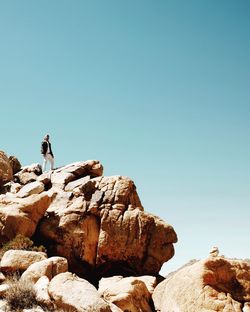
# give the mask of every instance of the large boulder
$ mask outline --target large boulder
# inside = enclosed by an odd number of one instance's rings
[[[0,198],[0,242],[5,242],[14,238],[18,234],[22,234],[23,236],[30,237],[34,234],[37,224],[42,217],[52,201],[54,193],[50,191],[48,192],[43,192],[40,194],[34,194],[29,196],[25,198],[20,198],[13,196],[15,195],[10,196],[6,195]]]
[[[47,259],[47,255],[45,253],[41,252],[22,250],[9,250],[4,253],[4,254],[1,260],[0,267],[2,272],[12,273],[15,272],[20,271],[24,271],[32,264],[39,261]]]
[[[156,281],[154,277],[145,276],[141,278],[139,277],[129,277],[123,278],[120,276],[116,276],[109,278],[103,278],[99,283],[99,287],[98,291],[105,300],[114,304],[119,307],[122,311],[126,311],[141,312],[139,311],[148,312],[152,312],[151,301],[151,294],[148,289],[144,281],[149,283],[151,289],[152,285],[153,279]]]
[[[102,175],[103,173],[103,167],[99,161],[95,160],[84,161],[73,163],[55,170],[53,172],[51,175],[51,180],[52,184],[56,185],[63,188],[68,182],[78,179],[85,176],[97,177]]]
[[[42,169],[41,165],[37,163],[30,164],[32,165],[22,167],[20,171],[17,172],[14,176],[14,180],[24,185],[30,182],[36,181],[39,175],[40,176],[42,173]]]
[[[14,156],[10,156],[9,158],[9,162],[12,168],[13,174],[17,174],[16,173],[21,170],[21,164],[18,159]]]
[[[170,275],[162,282],[157,286],[153,294],[153,299],[156,311],[166,312],[181,311],[204,312],[215,311],[241,312],[243,307],[247,310],[247,306],[250,301],[250,265],[247,261],[226,259],[222,257],[211,257],[184,267],[176,272]]]
[[[17,193],[17,197],[27,197],[33,194],[39,194],[44,191],[44,185],[43,183],[38,181],[34,181],[22,187],[20,191]]]
[[[48,289],[50,281],[48,277],[46,276],[41,276],[36,283],[35,282],[34,288],[36,295],[36,299],[38,303],[49,308],[51,310],[53,309],[55,312],[55,308],[53,302],[52,302],[48,292]]]
[[[42,276],[46,276],[50,280],[55,276],[58,274],[69,271],[68,270],[68,264],[66,259],[62,257],[50,257],[50,258],[34,263],[28,267],[28,269],[22,274],[21,279],[24,281],[31,282],[29,283],[35,284]]]
[[[108,303],[103,300],[100,296],[95,287],[85,280],[69,272],[67,272],[58,275],[51,280],[48,291],[50,296],[58,308],[64,311],[85,312],[112,312],[111,308]]]
[[[0,151],[0,186],[1,188],[3,184],[12,180],[13,178],[13,170],[10,163],[8,156],[2,151]]]
[[[45,245],[50,256],[61,256],[68,259],[70,270],[87,279],[92,278],[97,282],[100,277],[120,274],[125,276],[132,275],[155,275],[160,271],[162,264],[170,259],[174,254],[173,243],[177,242],[177,236],[172,226],[155,216],[144,211],[133,181],[127,177],[121,176],[103,177],[103,166],[96,159],[87,161],[76,162],[49,172],[42,174],[41,167],[38,163],[24,167],[15,175],[16,183],[12,183],[8,192],[4,195],[0,195],[0,243],[11,239],[18,234],[33,238],[37,243]]]
[[[62,256],[68,259],[71,270],[79,274],[95,271],[101,276],[107,274],[111,267],[115,274],[132,274],[141,275],[146,274],[153,275],[159,272],[163,263],[171,258],[174,254],[173,244],[177,241],[176,233],[171,226],[152,214],[144,212],[133,181],[127,177],[117,176],[92,178],[91,176],[81,177],[73,182],[65,178],[68,174],[72,174],[73,170],[68,171],[60,178],[54,179],[52,174],[52,188],[61,185],[57,190],[57,194],[37,228],[38,237],[43,238],[42,245],[49,241],[49,253]]]

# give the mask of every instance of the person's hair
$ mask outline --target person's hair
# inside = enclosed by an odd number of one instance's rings
[[[44,137],[44,139],[49,139],[49,134],[46,134]]]

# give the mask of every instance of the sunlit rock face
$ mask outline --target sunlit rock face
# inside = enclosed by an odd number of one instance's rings
[[[168,277],[155,288],[153,295],[153,299],[156,311],[166,312],[179,311],[190,311],[194,312],[209,311],[216,311],[220,312],[225,311],[240,312],[246,310],[250,301],[250,263],[242,260],[233,260],[222,257],[209,257],[209,258],[184,267]]]
[[[172,226],[155,216],[144,211],[134,183],[130,178],[122,176],[103,176],[103,167],[98,160],[76,162],[49,172],[42,173],[40,165],[36,164],[22,168],[15,176],[15,182],[12,186],[12,191],[0,196],[0,239],[4,240],[13,238],[17,234],[22,234],[29,237],[33,236],[47,247],[50,256],[61,256],[67,258],[71,270],[83,276],[89,275],[108,276],[115,274],[131,275],[158,274],[163,263],[169,260],[175,254],[173,245],[178,239]]]
[[[0,188],[2,187],[4,183],[11,181],[13,178],[13,170],[10,162],[8,157],[6,153],[2,151],[0,151]]]

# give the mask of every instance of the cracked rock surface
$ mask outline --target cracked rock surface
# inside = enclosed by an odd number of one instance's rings
[[[0,195],[0,240],[12,239],[16,234],[22,234],[29,237],[33,236],[46,246],[50,256],[61,256],[67,258],[71,270],[83,276],[95,273],[100,276],[104,276],[113,273],[128,275],[133,274],[158,274],[163,263],[169,260],[174,254],[173,244],[178,240],[173,227],[152,214],[145,212],[138,196],[134,182],[129,177],[119,176],[103,176],[103,167],[99,161],[91,160],[78,162],[42,174],[40,165],[36,164],[22,168],[15,176],[15,181],[10,187],[10,191],[5,194]]]

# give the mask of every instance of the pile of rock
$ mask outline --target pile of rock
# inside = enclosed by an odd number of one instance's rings
[[[36,300],[40,306],[31,311],[38,311],[100,311],[165,312],[240,311],[249,312],[250,300],[250,267],[248,262],[230,260],[219,256],[216,249],[209,258],[185,267],[169,276],[160,283],[159,274],[162,264],[175,255],[173,245],[178,239],[172,226],[155,216],[144,211],[133,181],[125,176],[103,176],[103,167],[99,161],[93,160],[77,162],[43,174],[40,164],[35,164],[21,168],[15,158],[9,158],[4,153],[0,155],[0,177],[1,181],[0,210],[0,243],[4,244],[19,234],[30,238],[46,247],[48,254],[42,252],[9,250],[4,255],[1,261],[0,295],[3,299],[0,303],[0,311],[5,309],[7,304],[4,298],[11,286],[5,276],[17,272],[21,273],[20,281],[31,285],[35,290]]]
[[[0,188],[6,183],[7,183],[13,179],[13,174],[17,173],[21,168],[21,165],[17,158],[14,156],[12,156],[8,157],[6,153],[2,151],[0,151]]]
[[[158,274],[163,263],[171,258],[174,254],[173,243],[177,242],[177,236],[172,227],[154,215],[145,212],[142,206],[133,181],[126,177],[119,176],[103,177],[103,168],[99,161],[77,162],[47,173],[41,174],[41,166],[37,164],[24,168],[14,175],[15,182],[11,185],[10,191],[5,194],[0,195],[0,239],[2,243],[14,238],[18,233],[28,237],[39,237],[40,242],[46,245],[50,255],[62,256],[68,259],[70,270],[88,278],[109,275],[109,271],[127,275],[136,274]]]
[[[9,250],[4,255],[0,264],[2,272],[0,290],[0,297],[4,297],[11,286],[5,281],[5,274],[22,272],[21,281],[34,287],[36,296],[36,300],[40,307],[30,311],[44,311],[43,307],[52,311],[82,311],[97,312],[101,311],[114,312],[124,311],[147,312],[159,311],[163,312],[180,311],[184,312],[189,311],[197,312],[204,311],[220,311],[249,312],[250,306],[250,265],[247,261],[225,259],[224,257],[215,257],[196,262],[181,269],[157,285],[157,278],[153,276],[132,276],[128,277],[116,276],[101,279],[97,288],[87,281],[68,271],[68,263],[66,258],[56,256],[48,258],[46,254],[40,252]],[[5,309],[8,303],[3,299],[0,303]]]
[[[199,312],[203,311],[236,312],[250,312],[250,264],[248,261],[227,259],[223,257],[218,256],[216,257],[210,257],[204,260],[198,261],[190,265],[183,268],[172,274],[157,286],[153,294],[153,300],[155,305],[156,311],[166,312],[177,311],[188,311]]]

